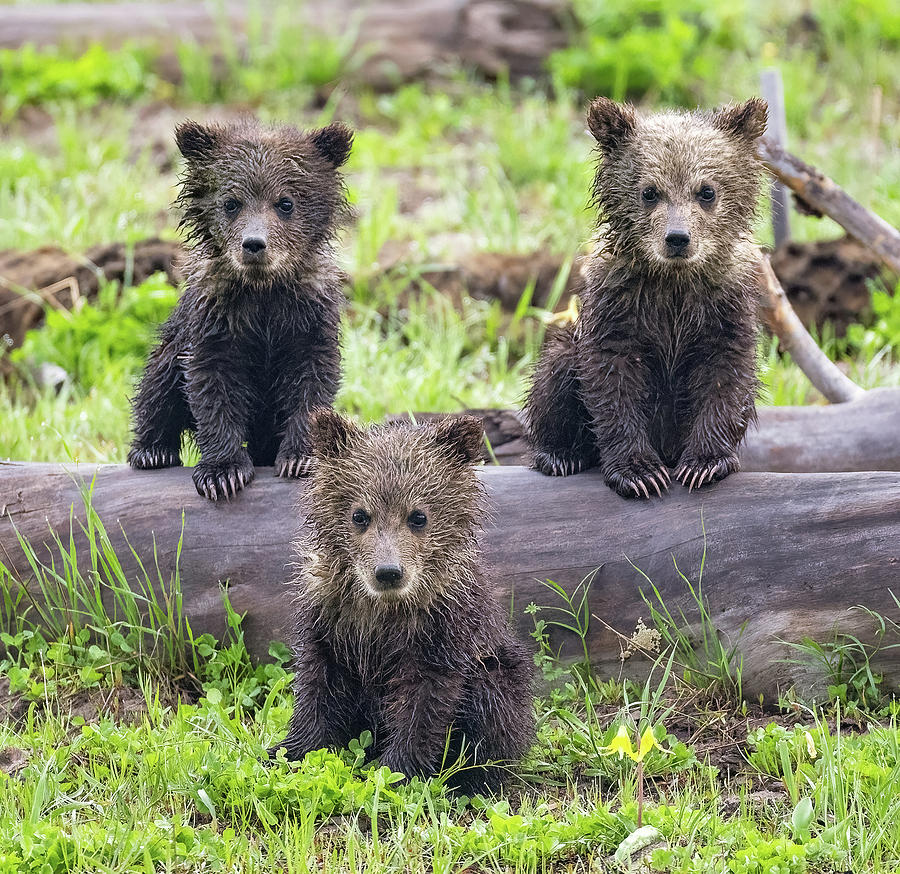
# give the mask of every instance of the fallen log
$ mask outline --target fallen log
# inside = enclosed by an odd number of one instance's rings
[[[545,58],[568,42],[564,19],[567,6],[562,0],[375,0],[361,4],[356,0],[306,0],[292,11],[299,29],[346,41],[346,34],[353,34],[349,77],[378,88],[388,88],[401,82],[440,74],[442,67],[467,66],[492,77],[507,73],[513,77],[545,75]],[[205,43],[214,50],[245,45],[248,26],[247,5],[231,2],[213,6],[197,2],[135,3],[77,3],[30,8],[24,5],[4,8],[0,47],[14,48],[30,42],[36,45],[149,42],[169,47],[177,40]],[[229,42],[222,44],[222,34],[227,33]]]
[[[653,596],[643,574],[652,579],[669,610],[692,621],[698,613],[673,563],[696,584],[704,561],[703,588],[716,629],[743,655],[743,694],[773,696],[793,682],[809,689],[818,678],[814,672],[782,661],[790,652],[783,641],[831,640],[835,630],[870,641],[875,627],[871,616],[850,608],[860,604],[887,615],[897,611],[888,590],[900,584],[900,474],[880,472],[808,475],[738,474],[697,495],[678,487],[662,499],[642,503],[619,498],[592,472],[563,479],[546,478],[522,468],[490,468],[481,473],[495,514],[483,537],[484,562],[504,604],[511,601],[520,633],[527,638],[534,620],[522,610],[530,603],[558,607],[557,599],[540,581],[552,580],[571,592],[590,577],[590,655],[601,677],[621,673],[620,640],[632,636],[641,617],[649,625],[649,611],[640,594]],[[195,632],[223,633],[225,620],[218,584],[226,584],[233,607],[243,614],[246,643],[255,656],[265,659],[271,639],[285,638],[290,612],[291,541],[301,523],[295,506],[306,485],[277,479],[266,469],[258,470],[256,481],[233,502],[213,504],[196,495],[187,469],[137,473],[123,466],[66,468],[51,464],[0,463],[0,491],[5,502],[0,527],[0,558],[17,580],[27,583],[31,571],[16,535],[27,537],[41,560],[50,564],[55,548],[48,529],[60,532],[68,544],[70,506],[74,506],[77,558],[87,571],[91,560],[77,520],[85,518],[78,481],[94,478],[93,506],[103,521],[131,580],[138,574],[131,549],[152,569],[154,553],[164,580],[173,575],[184,510],[184,531],[180,565],[184,610]],[[885,651],[879,667],[893,684],[900,678],[900,648]],[[641,676],[653,661],[639,653],[624,663],[625,674]],[[555,629],[552,642],[575,656],[581,643]]]
[[[758,407],[758,426],[751,428],[740,450],[742,469],[746,472],[817,473],[875,470],[900,471],[900,389],[886,388],[866,391],[852,401],[827,406],[775,407]],[[506,465],[529,465],[530,459],[520,412],[515,410],[480,409],[467,411],[482,418],[490,449],[485,448],[484,461]],[[443,414],[413,413],[418,422]],[[387,417],[391,420],[409,419],[405,414]]]

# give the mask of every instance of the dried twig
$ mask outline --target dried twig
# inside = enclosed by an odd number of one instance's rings
[[[758,155],[772,174],[791,189],[803,202],[818,212],[831,218],[844,228],[849,234],[878,255],[893,272],[900,274],[900,232],[881,218],[864,207],[852,198],[832,180],[819,171],[783,149],[769,138],[764,137],[759,140]]]
[[[859,398],[865,391],[842,373],[819,347],[798,318],[768,260],[766,255],[761,262],[761,285],[763,292],[761,315],[763,322],[779,339],[797,365],[829,402],[840,403]]]

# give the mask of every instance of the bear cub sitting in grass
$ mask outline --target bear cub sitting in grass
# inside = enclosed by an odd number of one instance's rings
[[[193,431],[202,457],[192,473],[197,492],[212,500],[233,496],[253,479],[255,465],[274,465],[276,476],[306,476],[311,465],[308,429],[309,411],[333,403],[340,375],[339,331],[342,279],[333,250],[335,232],[349,210],[339,169],[349,156],[353,133],[340,123],[307,133],[291,127],[267,128],[253,122],[205,126],[189,121],[178,126],[175,138],[186,163],[178,202],[191,245],[186,258],[187,284],[179,304],[161,330],[160,341],[152,352],[133,404],[134,441],[127,460],[135,469],[179,466],[182,433]]]
[[[481,422],[471,417],[455,417],[419,426],[393,425],[362,430],[335,413],[325,410],[315,413],[311,427],[317,463],[307,497],[310,538],[297,547],[302,561],[293,649],[295,706],[286,739],[271,750],[273,757],[281,747],[292,761],[317,748],[341,748],[366,729],[374,735],[372,754],[395,772],[426,777],[457,763],[464,765],[448,779],[454,788],[468,792],[500,785],[509,763],[518,760],[533,742],[532,685],[533,661],[526,647],[513,636],[505,610],[496,602],[478,567],[477,531],[484,512],[484,496],[474,470],[484,437]]]
[[[593,190],[602,223],[597,248],[587,265],[581,312],[575,324],[547,337],[525,407],[534,467],[545,474],[564,476],[598,465],[607,483],[621,496],[645,498],[668,489],[671,466],[678,481],[692,489],[723,478],[739,468],[737,448],[755,414],[758,250],[752,239],[752,225],[762,176],[754,145],[766,126],[767,105],[758,98],[714,112],[665,112],[642,118],[632,107],[599,97],[591,104],[587,122],[601,153]]]

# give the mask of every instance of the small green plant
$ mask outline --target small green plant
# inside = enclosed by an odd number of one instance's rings
[[[847,331],[847,340],[850,346],[871,356],[900,355],[900,284],[890,294],[887,290],[877,289],[872,290],[871,304],[874,318],[870,328],[858,323],[849,324]]]
[[[36,48],[32,45],[0,50],[1,116],[8,120],[23,106],[68,101],[84,106],[91,105],[103,99],[131,100],[152,90],[157,81],[149,69],[149,57],[146,51],[133,48],[110,50],[96,42],[75,59],[55,47]]]
[[[697,621],[692,624],[680,606],[677,619],[665,603],[657,587],[645,573],[632,564],[649,585],[653,595],[653,600],[642,591],[641,596],[650,611],[652,623],[659,633],[666,647],[670,647],[676,662],[683,670],[682,679],[690,686],[703,689],[711,696],[723,696],[737,707],[743,702],[742,676],[743,670],[743,656],[739,649],[740,633],[734,642],[726,641],[715,625],[708,601],[703,592],[703,576],[706,560],[706,530],[703,526],[703,547],[696,585],[681,570],[673,555],[673,564],[677,574],[684,584],[697,613]]]
[[[676,9],[659,0],[601,2],[597,0],[578,0],[573,7],[580,26],[575,45],[552,54],[549,65],[556,81],[567,87],[574,87],[589,95],[603,94],[619,100],[652,94],[662,100],[691,105],[702,99],[704,85],[716,63],[722,63],[729,53],[738,50],[749,53],[756,42],[756,35],[749,31],[743,2],[726,6],[713,0],[690,0]]]
[[[48,362],[60,366],[81,390],[88,390],[110,379],[110,369],[120,372],[125,379],[133,379],[144,365],[150,348],[155,341],[159,325],[166,319],[177,302],[179,292],[168,283],[164,274],[157,274],[137,286],[119,287],[118,283],[102,282],[95,301],[84,301],[72,311],[47,307],[45,325],[29,331],[21,348],[14,350],[12,357],[14,362]]]
[[[787,660],[790,664],[816,664],[826,676],[828,700],[841,703],[846,711],[850,709],[873,710],[883,703],[886,693],[883,674],[874,667],[873,661],[878,654],[900,647],[900,623],[867,607],[858,606],[851,609],[869,616],[874,624],[870,642],[862,640],[859,636],[841,631],[836,627],[831,640],[823,642],[805,638],[798,642],[785,641],[788,646],[802,654],[803,658]],[[890,595],[900,610],[900,602],[892,591]]]

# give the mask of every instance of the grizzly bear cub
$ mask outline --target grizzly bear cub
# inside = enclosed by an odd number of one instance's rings
[[[624,497],[648,497],[669,487],[671,466],[678,481],[692,489],[723,478],[739,468],[737,448],[755,414],[758,257],[751,230],[761,182],[761,168],[753,146],[765,129],[767,106],[758,98],[714,112],[662,113],[641,118],[633,108],[599,97],[591,104],[587,121],[601,151],[593,193],[602,223],[598,248],[587,267],[580,315],[575,323],[547,338],[525,407],[535,468],[545,474],[565,476],[598,465],[608,485]]]
[[[292,761],[315,749],[343,747],[367,728],[374,738],[371,754],[397,773],[428,776],[460,762],[449,782],[458,790],[471,791],[501,784],[506,764],[520,758],[533,742],[532,681],[533,662],[526,647],[515,638],[479,569],[476,535],[483,512],[483,494],[474,470],[484,435],[480,421],[471,417],[451,417],[436,424],[384,426],[361,430],[335,413],[323,409],[312,417],[312,444],[317,463],[308,495],[310,538],[298,547],[302,562],[294,640],[295,704],[287,738],[270,751],[273,757],[282,746]]]
[[[178,202],[191,247],[186,257],[187,285],[179,303],[163,327],[133,402],[134,442],[127,459],[133,467],[143,469],[179,466],[182,433],[193,432],[202,457],[192,473],[197,492],[212,500],[233,496],[254,478],[254,465],[274,465],[277,477],[306,476],[311,465],[308,420],[311,408],[332,405],[339,381],[339,326],[343,279],[333,253],[333,238],[349,209],[339,169],[349,156],[353,133],[340,123],[307,133],[291,127],[265,128],[253,122],[205,126],[189,121],[178,126],[175,140],[186,161]]]

